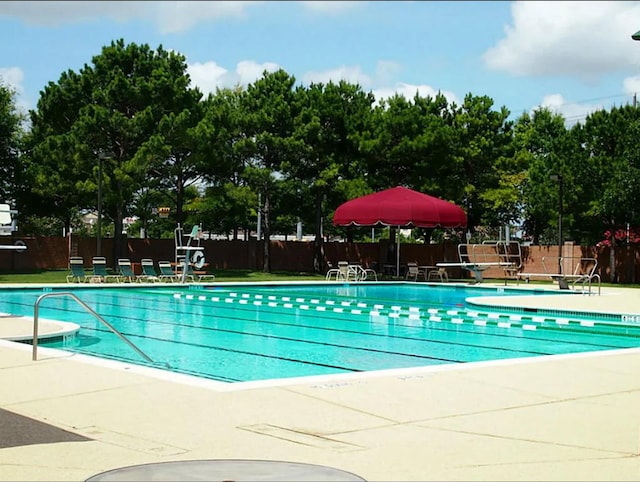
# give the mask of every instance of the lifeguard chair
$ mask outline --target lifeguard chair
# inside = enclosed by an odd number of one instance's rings
[[[0,204],[0,235],[5,236],[11,235],[14,230],[14,226],[11,214],[13,213],[8,204]]]
[[[17,230],[15,221],[12,217],[12,215],[18,212],[11,209],[9,204],[0,204],[0,236],[10,236],[13,232]],[[27,248],[23,241],[19,240],[13,245],[0,245],[0,250],[11,250],[21,252],[27,249]]]
[[[205,263],[204,248],[201,244],[202,234],[202,229],[201,225],[194,225],[191,231],[187,235],[179,223],[174,231],[175,249],[175,259],[176,269],[180,271],[179,277],[183,283],[186,281],[189,271],[188,267],[192,265],[197,269],[201,269]]]

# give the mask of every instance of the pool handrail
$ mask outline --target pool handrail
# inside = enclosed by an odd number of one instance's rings
[[[154,364],[155,362],[146,354],[141,350],[112,325],[85,303],[77,297],[74,293],[68,292],[49,292],[39,296],[34,305],[34,320],[32,348],[32,360],[37,361],[38,331],[39,305],[42,300],[49,297],[68,296],[76,301],[99,321],[102,323],[124,342],[126,343],[148,362]]]

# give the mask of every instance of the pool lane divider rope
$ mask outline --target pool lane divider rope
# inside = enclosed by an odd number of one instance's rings
[[[568,318],[533,315],[510,314],[490,312],[482,312],[475,310],[462,310],[447,308],[436,308],[404,307],[393,304],[388,306],[378,303],[369,304],[362,302],[341,301],[332,299],[323,299],[315,297],[309,299],[298,297],[230,292],[222,296],[214,296],[174,293],[174,298],[179,299],[219,302],[230,304],[236,302],[243,305],[266,306],[274,308],[281,307],[285,309],[297,309],[321,312],[331,312],[339,314],[368,315],[374,317],[385,317],[396,319],[403,317],[414,320],[422,320],[432,322],[447,322],[455,324],[471,324],[484,327],[511,328],[518,328],[531,331],[541,328],[552,329],[554,325],[561,327],[592,328],[596,327],[596,322],[589,320],[573,320]],[[611,328],[611,324],[597,324],[601,327],[605,326]]]

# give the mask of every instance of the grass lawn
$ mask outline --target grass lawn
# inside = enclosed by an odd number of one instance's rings
[[[325,279],[324,275],[307,273],[295,273],[285,272],[265,273],[257,271],[243,270],[219,270],[214,272],[216,277],[215,281],[219,282],[256,281],[254,282],[273,281],[283,281],[296,280],[317,281]],[[45,270],[37,272],[19,273],[21,272],[4,272],[0,273],[0,283],[36,283],[40,284],[49,283],[66,283],[66,277],[70,271],[65,269],[63,270]],[[84,270],[88,273],[90,270]]]
[[[276,281],[324,281],[326,276],[319,274],[288,272],[280,272],[266,273],[258,271],[242,270],[216,270],[214,273],[216,277],[215,282],[253,282]],[[68,269],[62,270],[44,270],[36,272],[0,272],[0,285],[4,283],[34,283],[39,284],[58,283],[62,283],[66,284],[66,277],[69,273]],[[519,286],[525,288],[528,286],[549,286],[553,283],[537,280],[526,284],[521,282]],[[627,288],[633,287],[638,288],[639,284],[627,284],[623,285],[607,283],[602,283],[602,286],[623,286]],[[515,282],[510,280],[507,286],[516,286]],[[456,280],[452,279],[451,282],[462,282],[471,280]],[[89,274],[89,269],[84,269]]]

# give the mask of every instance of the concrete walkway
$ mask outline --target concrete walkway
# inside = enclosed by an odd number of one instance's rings
[[[593,354],[550,356],[528,359],[291,380],[275,385],[262,382],[231,385],[172,374],[39,348],[39,360],[31,361],[31,346],[0,340],[0,407],[10,414],[0,418],[0,438],[13,437],[13,444],[0,445],[0,481],[80,481],[104,471],[136,464],[205,459],[240,459],[281,460],[326,466],[350,472],[370,481],[481,480],[640,480],[640,348]],[[602,296],[531,296],[507,301],[525,306],[549,307],[640,315],[640,290],[603,289]],[[222,480],[243,480],[230,474]],[[37,439],[38,429],[49,434]]]

